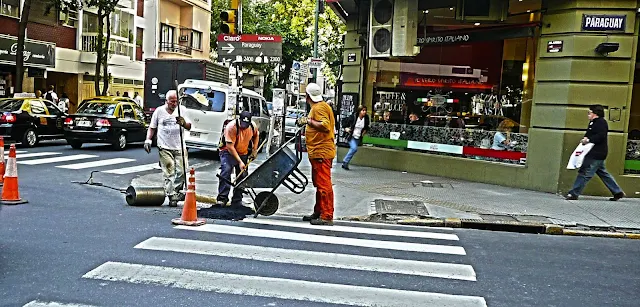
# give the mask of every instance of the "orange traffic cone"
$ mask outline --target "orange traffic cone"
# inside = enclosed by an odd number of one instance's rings
[[[181,218],[172,219],[172,223],[177,225],[196,226],[200,226],[206,224],[206,219],[197,219],[196,193],[195,190],[195,171],[192,167],[190,171],[189,183],[187,186],[187,191],[185,197],[182,214]]]
[[[5,146],[3,137],[1,135],[0,137],[0,185],[3,185],[4,180],[5,168],[5,163],[4,146]]]
[[[15,144],[11,144],[7,168],[5,173],[4,184],[2,190],[2,197],[0,202],[4,205],[14,205],[26,203],[29,201],[20,198],[19,194],[18,181],[17,167],[16,160],[16,151]]]

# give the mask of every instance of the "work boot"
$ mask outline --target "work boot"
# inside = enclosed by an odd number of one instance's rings
[[[315,220],[313,219],[317,219],[321,216],[320,215],[319,213],[312,213],[314,214],[310,215],[303,216],[302,220],[305,221],[309,222],[310,221]]]
[[[229,202],[228,204],[228,201],[218,200],[216,201],[216,205],[221,206],[221,207],[228,206]]]
[[[624,192],[620,192],[618,193],[617,193],[612,196],[615,196],[609,199],[611,201],[617,201],[622,198],[627,196],[626,195]]]
[[[333,226],[333,221],[331,220],[326,220],[318,218],[319,219],[314,219],[310,221],[310,224],[315,225]]]
[[[176,200],[170,200],[169,203],[169,205],[167,206],[172,207],[177,207],[178,201]]]

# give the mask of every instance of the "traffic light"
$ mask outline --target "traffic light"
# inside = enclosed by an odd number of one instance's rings
[[[220,27],[221,32],[225,34],[233,35],[237,35],[238,18],[238,14],[239,0],[230,0],[230,9],[221,12],[220,15],[221,22]]]
[[[221,33],[233,35],[237,34],[236,33],[236,24],[237,26],[236,20],[237,22],[236,15],[236,10],[225,10],[227,11],[222,11],[220,14],[221,23],[220,27]]]

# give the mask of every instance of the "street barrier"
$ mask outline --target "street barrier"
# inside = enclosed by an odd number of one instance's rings
[[[4,184],[2,190],[2,197],[0,202],[4,205],[15,205],[27,203],[28,201],[20,198],[19,192],[18,181],[17,165],[16,160],[16,151],[15,144],[11,144],[10,149],[7,168],[5,173],[4,180]]]
[[[172,219],[172,223],[178,225],[194,226],[198,226],[206,224],[206,219],[197,219],[196,193],[195,190],[195,171],[193,167],[189,172],[190,174],[188,181],[187,190],[183,207],[182,214],[181,218]]]

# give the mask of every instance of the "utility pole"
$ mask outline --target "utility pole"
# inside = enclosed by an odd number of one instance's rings
[[[240,106],[242,97],[243,85],[242,61],[236,62],[236,75],[238,86],[238,93],[236,97],[236,114],[239,115]],[[232,6],[237,5],[238,18],[237,21],[237,35],[242,35],[243,31],[242,30],[242,0],[232,0]]]
[[[320,7],[321,1],[325,1],[323,0],[316,0],[315,13],[314,37],[314,58],[318,58],[318,41],[319,23]],[[313,68],[313,76],[312,80],[315,84],[317,81],[317,68]]]

